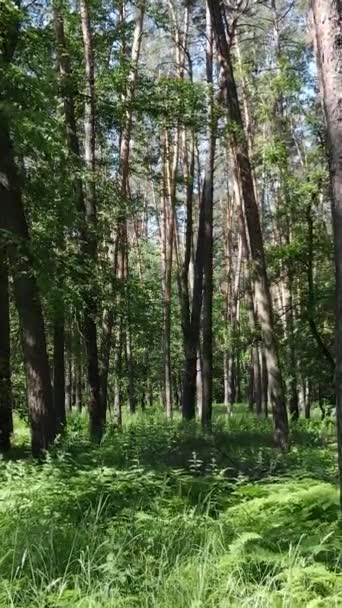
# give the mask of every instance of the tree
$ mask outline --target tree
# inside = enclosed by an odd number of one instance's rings
[[[96,208],[95,175],[96,164],[95,155],[95,118],[94,63],[89,13],[86,3],[82,3],[82,10],[81,15],[86,71],[85,133],[85,162],[87,170],[87,187],[85,191],[80,175],[82,164],[80,145],[76,121],[75,108],[71,85],[72,73],[71,64],[65,39],[63,15],[57,2],[54,2],[54,22],[57,45],[57,53],[60,77],[61,93],[64,105],[64,112],[68,149],[74,172],[73,180],[76,209],[79,215],[80,229],[80,250],[84,258],[83,262],[88,276],[91,271],[92,264],[96,268]],[[87,284],[81,289],[84,302],[84,319],[83,324],[86,347],[88,380],[90,391],[89,411],[90,415],[90,433],[96,440],[100,440],[103,432],[104,416],[100,394],[100,387],[97,342],[96,315],[96,298],[93,286]]]
[[[2,247],[0,253],[0,452],[7,451],[10,447],[10,438],[13,430],[12,409],[11,380],[10,359],[10,326],[9,303],[8,267],[5,248]]]
[[[342,490],[342,161],[341,157],[342,143],[342,110],[341,106],[342,84],[341,66],[342,62],[342,7],[339,1],[329,0],[312,0],[312,7],[314,22],[314,31],[316,42],[318,70],[320,75],[322,88],[321,92],[323,99],[327,125],[329,164],[330,173],[332,208],[332,216],[334,232],[336,278],[336,405],[340,485]]]
[[[286,447],[288,440],[288,425],[280,365],[274,330],[272,303],[266,266],[259,214],[255,195],[247,142],[245,135],[229,44],[224,23],[224,19],[221,6],[212,0],[208,0],[221,67],[223,71],[227,89],[226,103],[229,115],[232,151],[241,188],[250,244],[257,306],[265,349],[269,386],[269,391],[274,421],[276,442],[280,445]]]
[[[0,173],[2,177],[0,184],[1,207],[0,212],[0,229],[6,236],[9,265],[13,279],[15,300],[20,319],[21,335],[27,382],[27,398],[30,418],[32,451],[34,456],[39,456],[55,438],[56,427],[51,388],[49,363],[47,353],[44,322],[38,286],[34,272],[29,232],[22,200],[21,183],[16,166],[14,149],[10,134],[10,119],[4,108],[3,98],[0,110]],[[0,43],[0,69],[3,75],[10,68],[17,42],[20,23],[18,9],[7,13],[5,8]]]

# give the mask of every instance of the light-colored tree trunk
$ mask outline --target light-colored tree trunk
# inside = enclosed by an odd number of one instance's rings
[[[342,17],[342,8],[340,0],[312,0],[312,5],[317,53],[318,67],[321,76],[322,92],[327,123],[332,204],[332,213],[334,233],[336,277],[336,401],[338,446],[340,481],[340,485],[342,491],[342,155]],[[341,505],[342,503],[342,492],[341,490]]]

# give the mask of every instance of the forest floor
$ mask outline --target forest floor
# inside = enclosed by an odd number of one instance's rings
[[[246,608],[314,608],[342,606],[342,529],[338,521],[338,505],[336,451],[333,425],[302,421],[292,428],[290,451],[284,454],[273,448],[271,422],[257,420],[241,406],[229,421],[225,421],[218,406],[212,433],[203,434],[198,426],[166,421],[160,412],[148,412],[126,421],[122,432],[108,431],[101,448],[88,443],[85,417],[70,417],[68,434],[42,464],[30,459],[27,429],[20,423],[11,454],[0,462],[0,608]]]

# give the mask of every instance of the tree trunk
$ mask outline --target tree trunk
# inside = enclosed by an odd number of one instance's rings
[[[46,344],[44,323],[38,288],[33,269],[33,263],[30,248],[30,240],[22,200],[18,174],[15,165],[13,148],[10,138],[7,117],[0,112],[0,174],[4,177],[0,182],[0,196],[2,201],[0,223],[0,229],[6,230],[10,236],[11,243],[8,247],[8,256],[14,284],[14,293],[20,321],[22,343],[26,372],[28,404],[31,428],[32,451],[34,456],[39,456],[43,450],[47,449],[50,443],[54,438],[56,429],[50,378],[50,372]]]
[[[255,283],[257,306],[265,350],[269,383],[269,391],[272,407],[275,439],[277,444],[283,447],[288,447],[288,423],[279,358],[274,332],[272,304],[271,296],[267,273],[259,214],[254,189],[253,179],[249,157],[248,146],[245,135],[234,74],[229,44],[227,40],[221,5],[213,0],[208,0],[218,49],[221,67],[223,71],[227,88],[226,102],[230,120],[235,124],[235,129],[231,129],[231,144],[240,183],[249,238]]]
[[[86,266],[95,268],[97,247],[96,236],[95,164],[95,101],[94,60],[88,7],[85,1],[81,0],[80,7],[86,69],[86,94],[84,128],[85,132],[85,161],[88,172],[87,189],[85,194],[81,179],[79,175],[82,167],[80,145],[77,131],[74,98],[72,92],[72,71],[65,39],[63,17],[55,1],[53,6],[54,16],[54,23],[57,45],[57,53],[60,78],[61,94],[64,104],[64,110],[68,149],[71,160],[75,164],[73,180],[76,207],[79,214],[80,230],[80,253]],[[87,373],[90,392],[89,410],[90,418],[90,431],[93,439],[100,440],[103,432],[104,415],[100,397],[100,390],[97,345],[96,310],[96,294],[93,288],[87,285],[82,287],[82,296],[84,303],[84,311],[83,328],[87,357]],[[89,277],[89,283],[93,283],[93,277]]]
[[[37,457],[55,439],[56,429],[51,386],[49,363],[47,353],[44,322],[37,282],[34,274],[29,235],[22,198],[19,176],[16,169],[14,152],[11,140],[9,122],[5,111],[0,111],[0,198],[2,202],[0,206],[0,231],[5,230],[10,237],[7,252],[14,285],[14,294],[19,316],[27,384],[27,393],[31,430],[32,454]],[[15,23],[13,27],[2,31],[0,42],[0,68],[6,69],[11,62],[16,45],[20,23]]]
[[[5,247],[1,247],[0,254],[0,453],[10,450],[10,440],[13,429],[12,410],[11,375],[10,362],[10,327],[9,304],[8,269]]]
[[[203,274],[203,305],[202,328],[203,339],[202,350],[202,397],[201,422],[203,427],[210,425],[212,414],[213,386],[213,338],[212,321],[213,299],[213,219],[214,185],[215,152],[216,142],[216,121],[214,115],[214,102],[213,95],[210,88],[208,108],[209,112],[208,120],[209,120],[208,132],[209,144],[209,153],[208,196],[205,207],[204,228],[205,249],[204,253]],[[206,54],[207,74],[207,82],[210,87],[213,85],[213,34],[209,9],[207,7],[207,50]]]
[[[64,310],[56,310],[55,313],[53,343],[54,348],[53,359],[53,400],[56,417],[57,431],[61,431],[66,426],[65,395],[65,361],[64,346],[65,338],[64,315]]]
[[[83,38],[86,80],[86,85],[84,109],[84,144],[85,162],[88,173],[87,185],[85,192],[85,215],[88,228],[87,251],[89,259],[95,267],[97,258],[96,217],[96,190],[95,186],[96,168],[96,157],[95,153],[96,139],[96,110],[95,87],[95,62],[93,44],[93,37],[91,27],[88,0],[80,0],[80,10],[82,34]],[[90,435],[96,441],[100,441],[103,433],[104,417],[100,392],[100,385],[97,338],[96,316],[97,312],[96,295],[92,285],[86,297],[85,340],[88,362],[88,379],[90,390],[89,412],[90,420]]]
[[[334,233],[336,280],[336,404],[339,465],[341,496],[341,507],[342,505],[342,158],[341,154],[342,146],[342,108],[341,104],[342,88],[342,9],[340,1],[332,0],[312,0],[317,52],[318,65],[322,83],[322,92],[328,129],[329,161],[332,201],[332,212]]]

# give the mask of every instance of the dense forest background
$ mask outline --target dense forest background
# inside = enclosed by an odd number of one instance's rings
[[[202,2],[94,2],[81,6],[60,2],[2,3],[1,124],[2,171],[9,170],[17,208],[14,218],[2,217],[2,331],[7,333],[7,273],[9,269],[12,407],[37,419],[36,451],[45,446],[53,403],[58,427],[65,424],[67,410],[89,405],[93,435],[100,436],[107,413],[120,425],[122,405],[132,411],[161,401],[169,417],[174,409],[182,408],[185,419],[194,417],[197,384],[197,410],[204,425],[210,423],[212,402],[224,403],[230,414],[235,402],[245,402],[260,415],[272,410],[284,442],[287,434],[285,400],[292,418],[309,417],[312,403],[318,403],[324,416],[326,403],[334,403],[334,293],[333,246],[324,127],[307,5],[279,1],[228,2],[214,27],[222,26],[221,47],[216,51],[211,10]],[[2,368],[6,383],[8,348],[5,339]],[[11,400],[8,389],[2,391],[2,400]]]
[[[0,607],[9,608],[282,608],[342,606],[341,533],[339,516],[338,471],[342,479],[342,8],[331,0],[0,0]]]

